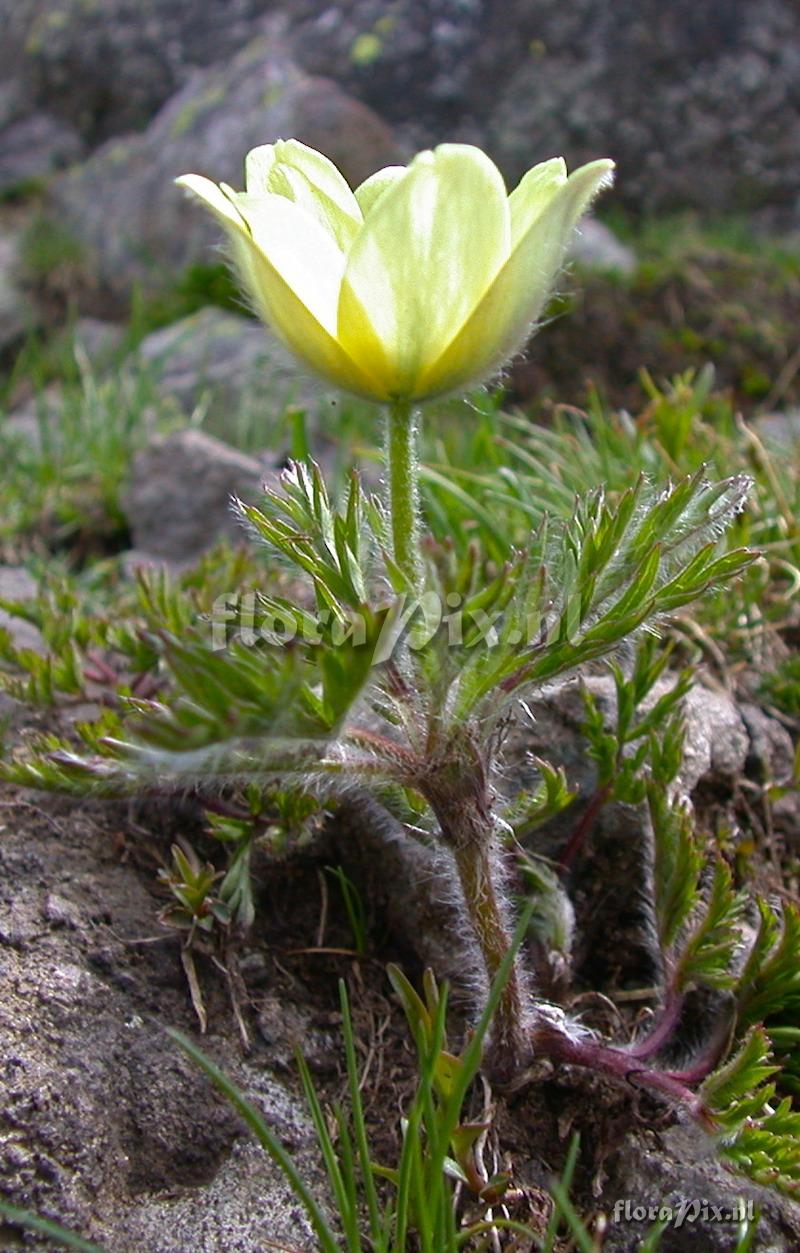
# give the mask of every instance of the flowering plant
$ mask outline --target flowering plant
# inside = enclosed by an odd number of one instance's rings
[[[506,872],[513,843],[572,800],[562,773],[538,762],[539,786],[530,791],[509,790],[502,769],[503,740],[536,688],[614,653],[646,626],[738,574],[753,558],[747,550],[720,551],[719,537],[749,491],[743,474],[712,484],[702,472],[654,491],[640,479],[607,501],[601,487],[580,499],[569,522],[536,526],[522,543],[504,539],[502,517],[492,527],[494,550],[460,540],[455,519],[443,539],[424,534],[418,492],[417,405],[487,378],[520,347],[541,314],[577,221],[612,173],[610,161],[593,161],[568,177],[560,159],[533,167],[509,197],[495,165],[477,148],[450,144],[374,175],[353,192],[327,158],[291,139],[249,153],[243,194],[193,174],[177,180],[216,214],[227,234],[234,264],[254,307],[284,343],[321,376],[386,407],[387,499],[365,496],[355,472],[341,508],[334,505],[315,462],[292,462],[259,504],[238,502],[241,517],[292,570],[292,597],[264,594],[258,604],[265,621],[283,625],[252,635],[242,628],[220,650],[161,588],[144,592],[147,615],[158,625],[157,648],[175,687],[163,700],[132,699],[123,725],[93,733],[91,762],[63,747],[29,768],[16,767],[16,781],[110,792],[171,780],[225,796],[214,830],[230,854],[223,880],[178,857],[169,883],[195,934],[198,918],[245,930],[255,907],[249,881],[251,845],[276,793],[289,827],[307,823],[309,798],[329,804],[346,798],[392,817],[411,838],[445,851],[461,890],[459,953],[467,985],[486,988],[510,962],[513,909]],[[702,929],[702,862],[670,800],[680,759],[680,738],[673,727],[660,746],[654,715],[631,727],[632,713],[662,671],[649,653],[630,679],[617,669],[619,699],[629,715],[613,745],[595,719],[593,754],[609,767],[602,794],[648,801],[664,847],[654,873],[665,965],[673,974],[662,1025],[630,1051],[608,1047],[534,993],[525,955],[518,955],[499,996],[484,1063],[496,1080],[514,1082],[537,1053],[637,1081],[703,1115],[706,1107],[683,1075],[661,1071],[655,1061],[692,981],[722,987],[737,945],[738,899],[724,875],[716,875],[707,915],[724,922]],[[563,889],[540,858],[528,877],[553,908],[539,910],[537,926],[561,926]],[[680,684],[657,708],[664,719],[686,691]],[[626,762],[635,740],[634,779]]]
[[[532,167],[509,196],[495,164],[476,147],[445,143],[408,164],[379,171],[353,192],[329,160],[293,139],[256,149],[247,156],[244,193],[191,174],[177,180],[217,215],[227,234],[236,268],[256,309],[288,347],[324,378],[387,406],[388,507],[365,506],[354,478],[344,514],[332,510],[317,466],[294,465],[285,473],[282,492],[267,492],[264,510],[242,505],[242,514],[263,538],[311,577],[318,606],[349,622],[358,613],[363,632],[361,665],[350,647],[335,667],[322,665],[322,699],[330,704],[326,737],[276,770],[335,791],[343,776],[450,851],[462,889],[467,921],[488,980],[494,977],[510,947],[510,911],[504,884],[504,833],[535,815],[542,798],[501,798],[497,778],[498,749],[509,712],[533,686],[610,652],[648,619],[693,599],[705,588],[740,571],[751,556],[741,551],[720,556],[708,534],[741,505],[747,483],[739,479],[712,487],[698,475],[646,506],[641,482],[609,508],[600,493],[579,505],[571,526],[559,538],[560,586],[548,582],[548,546],[539,535],[492,577],[473,552],[460,564],[420,539],[414,405],[486,379],[523,346],[545,304],[575,227],[596,193],[611,182],[613,162],[597,160],[568,175],[560,158]],[[624,1073],[629,1060],[591,1044],[532,998],[523,964],[518,962],[504,989],[495,1019],[488,1062],[495,1075],[510,1080],[530,1059],[536,1043],[557,1057]],[[433,607],[460,605],[463,616],[483,627],[443,642],[441,630],[429,629]],[[644,1066],[650,1084],[671,1096],[685,1092],[679,1082]],[[376,608],[373,588],[382,580],[395,603]],[[300,631],[302,611],[286,603],[278,606]],[[412,595],[412,614],[398,613],[397,598]],[[316,635],[310,648],[334,647],[333,638]],[[341,689],[338,709],[330,677],[335,669]],[[388,622],[393,647],[384,648]]]

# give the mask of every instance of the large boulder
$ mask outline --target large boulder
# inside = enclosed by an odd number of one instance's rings
[[[121,828],[110,814],[103,830],[91,808],[44,800],[49,812],[3,788],[4,836],[0,850],[0,975],[4,991],[0,1015],[2,1142],[0,1146],[0,1198],[59,1220],[111,1253],[157,1250],[161,1253],[248,1253],[270,1240],[307,1251],[316,1246],[299,1205],[285,1180],[200,1072],[165,1035],[165,1025],[194,1031],[176,935],[155,927],[154,873],[141,875],[113,850]],[[203,958],[197,960],[208,1007],[210,1031],[201,1045],[245,1091],[298,1162],[302,1174],[324,1205],[325,1192],[309,1113],[286,1079],[286,1065],[256,1036],[251,1060],[244,1057],[230,1011]],[[339,1045],[334,1032],[312,1022],[313,1004],[290,1007],[297,1025],[288,1046],[323,1036],[330,1052]],[[25,1240],[18,1244],[4,1224],[0,1246],[34,1247]],[[261,984],[265,996],[276,992],[270,965]],[[41,1240],[35,1248],[55,1249],[54,1242]]]
[[[391,129],[368,108],[328,80],[311,78],[292,61],[279,23],[272,22],[233,59],[195,74],[183,89],[170,99],[145,132],[106,143],[85,163],[55,181],[50,205],[62,224],[84,247],[87,269],[100,288],[124,303],[134,283],[153,290],[191,263],[213,261],[221,233],[207,214],[189,202],[173,184],[177,175],[191,171],[241,186],[243,157],[251,147],[292,135],[326,152],[354,183],[362,180],[379,167],[397,160],[400,153]]]
[[[44,111],[36,111],[11,123],[0,135],[0,195],[10,195],[35,190],[49,175],[79,159],[83,153],[83,145],[76,131],[68,124]]]
[[[213,108],[242,132],[220,146],[234,163],[249,144],[268,138],[271,121],[297,133],[303,122],[337,156],[343,144],[358,152],[366,123],[340,111],[329,86],[306,85],[305,101],[315,118],[282,113],[275,96],[297,83],[297,71],[329,79],[387,120],[412,149],[449,138],[483,143],[513,179],[537,159],[563,152],[572,163],[608,153],[620,162],[619,196],[636,209],[692,205],[707,210],[769,206],[795,207],[800,187],[796,153],[800,144],[800,47],[795,0],[707,0],[699,5],[687,0],[623,0],[611,6],[599,0],[428,0],[345,0],[320,6],[305,0],[209,0],[200,7],[189,0],[110,0],[102,5],[83,0],[0,0],[0,147],[14,152],[21,178],[31,166],[36,177],[73,158],[76,141],[91,146],[149,125],[156,111],[185,90],[152,137],[162,143],[174,125],[191,146]],[[267,21],[286,73],[265,73],[261,92],[251,56],[236,60]],[[125,140],[87,173],[91,179],[106,173],[119,191],[119,167],[131,160],[135,180],[141,181],[137,150]],[[43,138],[25,147],[29,125]],[[265,117],[251,126],[256,101]],[[144,146],[162,174],[157,150]],[[284,40],[275,40],[276,21],[284,27]]]
[[[487,0],[411,0],[386,4],[385,0],[342,0],[330,5],[291,3],[293,45],[299,62],[312,73],[332,77],[404,131],[414,147],[449,139],[478,138],[481,124],[472,106],[476,63],[486,35]]]

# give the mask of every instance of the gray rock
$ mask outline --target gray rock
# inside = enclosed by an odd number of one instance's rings
[[[781,722],[756,705],[745,702],[740,708],[749,736],[748,774],[763,785],[778,785],[770,803],[771,821],[774,832],[783,837],[792,852],[800,846],[800,794],[794,783],[796,771],[796,746],[791,734]]]
[[[606,154],[619,163],[616,197],[638,208],[655,209],[689,205],[712,211],[745,210],[768,204],[793,209],[800,191],[800,166],[790,155],[800,150],[800,100],[795,89],[800,69],[796,8],[789,0],[767,0],[755,6],[744,0],[676,0],[667,7],[657,0],[626,0],[610,6],[595,0],[578,0],[566,7],[558,0],[515,0],[510,5],[494,5],[472,78],[474,108],[487,110],[486,142],[509,176],[517,177],[535,161],[562,152],[572,164]]]
[[[37,111],[15,122],[0,133],[0,193],[23,192],[45,179],[57,170],[65,167],[76,161],[83,155],[84,147],[77,133],[66,123],[44,112]]]
[[[692,688],[683,703],[686,735],[680,785],[688,795],[701,783],[729,785],[744,767],[751,742],[738,705],[729,694],[699,684]],[[527,702],[534,719],[517,728],[510,745],[512,761],[521,762],[526,752],[564,766],[571,786],[588,798],[595,785],[595,766],[586,753],[586,742],[582,732],[585,714],[580,685],[573,679],[553,684]],[[593,695],[609,723],[613,722],[616,709],[615,685],[611,675],[584,675],[583,683]],[[658,683],[642,707],[646,709],[673,685],[671,680],[665,679]]]
[[[646,805],[604,804],[586,832],[572,864],[571,894],[577,914],[577,938],[573,966],[578,973],[587,968],[594,987],[649,986],[658,976],[660,958],[652,943],[652,919],[649,913],[652,898],[653,832]],[[597,773],[582,730],[586,715],[578,682],[557,682],[527,702],[533,718],[519,724],[508,744],[508,777],[510,787],[531,786],[537,779],[529,757],[540,758],[564,768],[570,788],[578,792],[575,804],[532,835],[532,852],[559,859],[577,831],[597,788]],[[732,697],[699,684],[686,696],[683,707],[686,732],[683,764],[678,781],[680,792],[696,801],[699,787],[732,797],[747,760],[751,742],[742,715]],[[609,724],[613,725],[617,697],[611,675],[586,675],[583,680]],[[672,683],[662,679],[645,704],[654,702]]]
[[[0,600],[11,602],[23,602],[34,599],[38,592],[38,583],[24,567],[1,566],[0,571]],[[20,617],[11,610],[0,608],[0,627],[9,632],[15,646],[43,653],[47,650],[40,632],[35,625]]]
[[[4,435],[27,446],[34,451],[38,451],[42,445],[42,425],[57,417],[60,410],[60,389],[53,391],[47,389],[34,400],[27,401],[11,410],[3,424]]]
[[[17,72],[20,67],[20,57],[18,48],[12,56],[8,55],[9,43],[6,39],[0,45],[0,132],[13,125],[16,121],[30,113],[33,106],[30,99],[26,97],[23,83]],[[0,20],[7,16],[3,11],[8,9],[9,4],[3,4],[0,14]],[[8,30],[7,22],[4,30]]]
[[[234,421],[250,401],[264,414],[266,432],[268,420],[280,416],[290,403],[316,412],[324,398],[323,386],[305,374],[293,358],[260,323],[210,307],[148,335],[139,346],[136,356],[153,374],[162,393],[174,398],[188,414],[201,405],[208,422],[223,435],[226,421]]]
[[[12,347],[24,338],[36,325],[36,317],[32,306],[20,284],[20,261],[17,235],[0,231],[0,352]]]
[[[621,242],[607,226],[595,218],[588,218],[583,221],[572,242],[570,249],[570,257],[583,267],[630,276],[634,273],[637,267],[637,258],[635,252],[629,247]]]
[[[445,0],[386,5],[376,0],[343,0],[326,6],[291,4],[293,42],[300,62],[315,73],[331,75],[385,116],[418,147],[454,137],[483,144],[513,182],[535,161],[563,153],[571,165],[608,154],[620,163],[617,197],[638,208],[690,205],[722,212],[772,203],[794,211],[800,189],[800,170],[794,156],[800,148],[800,102],[796,90],[800,64],[796,7],[791,0],[767,0],[757,5],[741,0],[676,0],[667,7],[657,0],[623,0],[610,6],[600,0],[538,1]]]
[[[175,560],[166,558],[137,549],[133,548],[123,553],[120,558],[122,570],[126,577],[133,578],[139,570],[149,571],[155,573],[164,573],[176,579],[191,563],[191,560]]]
[[[607,1171],[611,1177],[605,1190],[604,1208],[611,1219],[602,1246],[609,1253],[637,1253],[648,1230],[656,1224],[649,1219],[639,1223],[625,1218],[625,1201],[631,1209],[670,1206],[676,1214],[686,1204],[685,1222],[668,1227],[658,1247],[665,1253],[728,1253],[736,1242],[736,1224],[702,1220],[702,1202],[722,1209],[732,1213],[741,1201],[760,1214],[754,1248],[770,1253],[790,1253],[800,1244],[800,1207],[790,1199],[728,1171],[713,1149],[712,1141],[693,1125],[671,1127],[657,1136],[652,1133],[629,1135]],[[620,1220],[613,1221],[615,1203],[620,1202]]]
[[[192,0],[149,0],[145,6],[133,0],[105,0],[99,5],[80,0],[0,0],[0,24],[4,32],[0,74],[13,85],[13,97],[5,114],[20,117],[43,105],[93,143],[125,130],[143,128],[161,104],[185,83],[194,68],[229,58],[250,39],[261,15],[272,7],[271,0],[206,0],[199,6]],[[0,110],[0,127],[6,123]]]
[[[484,144],[512,181],[536,160],[562,152],[572,164],[608,153],[620,162],[617,197],[639,209],[691,205],[715,211],[773,206],[795,213],[800,184],[798,169],[800,48],[794,0],[709,0],[699,5],[683,0],[665,6],[657,0],[624,0],[612,6],[593,0],[493,3],[489,0],[345,0],[323,5],[284,0],[284,58],[309,74],[330,77],[388,121],[414,149],[448,138]],[[91,145],[150,126],[154,113],[179,92],[188,91],[181,105],[218,91],[226,74],[201,67],[231,65],[276,8],[270,0],[150,0],[145,8],[131,0],[110,0],[101,6],[81,0],[0,0],[4,38],[0,56],[0,128],[5,128],[7,151],[20,146],[15,129],[46,113]],[[268,137],[275,110],[275,79],[266,75],[263,134],[251,135],[258,93],[233,110],[243,129],[222,148],[228,166],[248,147]],[[59,164],[68,148],[65,134],[42,145],[45,162]],[[110,151],[137,170],[139,146],[126,141]],[[333,152],[347,130],[335,120],[327,139]],[[331,113],[330,101],[321,99],[317,121]],[[232,79],[226,85],[234,98],[239,90]],[[110,154],[101,169],[114,171]]]
[[[164,1025],[194,1031],[174,937],[142,945],[141,934],[153,932],[154,899],[145,876],[97,849],[108,839],[86,809],[61,814],[58,823],[35,805],[15,809],[13,794],[4,793],[4,833],[0,855],[0,979],[4,990],[0,1010],[1,1096],[4,1118],[0,1149],[0,1194],[13,1203],[55,1218],[111,1253],[148,1249],[164,1253],[249,1253],[270,1239],[308,1253],[317,1247],[298,1202],[281,1175],[197,1069],[164,1034]],[[298,1162],[302,1176],[324,1205],[325,1199],[309,1116],[302,1101],[265,1063],[263,1052],[245,1060],[228,1011],[221,1005],[201,1046],[248,1095]],[[204,969],[201,974],[208,995],[211,985]]]
[[[109,1253],[127,1253],[139,1249],[157,1248],[160,1253],[217,1253],[250,1253],[268,1239],[300,1253],[314,1253],[319,1246],[293,1193],[274,1169],[266,1166],[264,1152],[253,1143],[237,1143],[214,1177],[202,1190],[202,1205],[198,1204],[197,1188],[176,1194],[143,1194],[130,1213],[115,1219],[111,1243],[105,1243]],[[308,1154],[313,1138],[307,1115],[287,1089],[272,1084],[267,1109],[270,1122],[302,1128],[303,1143]],[[292,1138],[296,1146],[298,1139],[296,1133]]]
[[[154,557],[180,561],[197,556],[224,536],[241,541],[245,533],[231,509],[231,498],[237,496],[247,500],[256,500],[265,471],[261,464],[200,431],[188,429],[156,438],[134,458],[128,486],[123,497],[123,506],[132,531],[134,546]]]
[[[388,4],[383,0],[342,0],[332,6],[297,3],[287,5],[292,22],[292,41],[301,64],[312,73],[331,76],[395,124],[419,147],[446,138],[469,138],[474,126],[471,103],[477,55],[485,38],[489,4],[484,0],[419,0]]]
[[[750,743],[749,754],[760,780],[787,783],[793,778],[795,765],[796,747],[791,735],[784,725],[757,705],[745,701],[740,708],[741,715],[746,727]]]
[[[74,902],[56,892],[48,892],[42,906],[41,914],[44,921],[52,927],[74,930],[79,926],[82,920],[80,910]]]
[[[680,777],[682,788],[690,794],[700,782],[731,785],[744,768],[750,747],[750,739],[744,719],[737,703],[729,693],[697,685],[688,693],[683,706],[686,728],[683,764]]]
[[[398,146],[389,128],[366,106],[346,95],[334,82],[310,78],[294,64],[278,23],[272,23],[231,61],[193,75],[187,85],[164,106],[143,134],[112,141],[100,148],[88,162],[54,181],[50,209],[85,248],[87,273],[110,296],[125,301],[134,282],[150,290],[161,288],[189,264],[210,263],[219,258],[220,232],[211,219],[172,184],[177,176],[190,171],[241,186],[243,157],[252,146],[292,135],[326,152],[354,183],[381,166],[398,160]]]
[[[66,401],[64,391],[60,384],[54,383],[48,385],[33,398],[28,399],[17,405],[11,410],[4,424],[4,433],[23,445],[34,455],[39,454],[45,445],[52,442],[58,443],[61,438],[59,424],[63,414]]]

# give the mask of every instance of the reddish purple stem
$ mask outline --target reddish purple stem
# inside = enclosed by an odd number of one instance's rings
[[[566,870],[570,870],[590,833],[602,808],[611,792],[611,784],[606,784],[596,790],[571,835],[559,858],[560,865]]]
[[[714,1126],[713,1118],[699,1095],[686,1085],[682,1076],[644,1066],[628,1052],[607,1046],[588,1038],[577,1039],[549,1026],[542,1026],[535,1033],[534,1043],[551,1060],[600,1072],[635,1086],[650,1090],[687,1109],[692,1115],[709,1128]]]

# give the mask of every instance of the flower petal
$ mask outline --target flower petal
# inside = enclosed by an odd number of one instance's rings
[[[246,217],[258,216],[258,205],[266,198],[281,198],[295,205],[322,227],[338,251],[344,253],[348,250],[362,224],[360,215],[357,221],[343,213],[338,206],[324,194],[313,188],[306,178],[300,172],[287,167],[277,167],[271,181],[273,192],[266,196],[247,193],[236,193],[236,203]]]
[[[325,378],[346,389],[371,399],[384,399],[382,391],[342,349],[326,325],[335,320],[335,310],[343,259],[324,229],[290,202],[276,196],[258,198],[259,210],[248,223],[237,207],[240,198],[233,192],[233,201],[221,188],[201,176],[188,175],[176,181],[199,197],[225,227],[236,269],[257,312],[289,349]]]
[[[248,194],[255,195],[263,195],[272,190],[269,185],[270,174],[276,162],[276,144],[266,144],[257,147],[249,151],[245,158],[245,188]]]
[[[441,394],[491,374],[523,346],[548,297],[576,223],[598,191],[612,181],[613,161],[600,160],[581,167],[550,197],[541,212],[533,214],[526,230],[519,237],[511,254],[471,316],[440,357],[421,377],[416,398]]]
[[[275,269],[328,332],[335,335],[339,291],[346,258],[328,232],[314,217],[283,196],[271,194],[255,197],[237,194],[236,205],[249,226],[253,240]]]
[[[465,145],[442,145],[433,152],[421,153],[379,198],[356,237],[347,260],[339,304],[338,339],[351,357],[363,364],[372,377],[383,379],[391,395],[412,395],[428,363],[436,360],[483,296],[508,255],[510,244],[508,201],[500,172],[481,150]]]
[[[353,193],[341,174],[328,158],[294,139],[256,148],[249,153],[245,162],[245,179],[248,197],[259,197],[272,193],[280,195],[300,205],[327,229],[341,249],[347,251],[362,223],[362,212]]]
[[[360,366],[353,361],[337,341],[319,321],[252,240],[240,236],[231,240],[234,261],[257,312],[286,347],[318,374],[344,389],[371,400],[385,401],[386,396],[380,385],[371,379]]]
[[[546,206],[559,189],[567,180],[567,169],[563,158],[555,158],[535,166],[527,172],[509,197],[509,207],[511,218],[511,248],[513,249],[538,215]]]
[[[226,229],[238,230],[245,234],[249,234],[249,228],[231,197],[223,191],[221,187],[204,176],[189,174],[176,178],[175,184],[190,192],[201,200],[214,214]]]
[[[245,187],[248,192],[258,195],[277,190],[269,182],[271,172],[277,167],[286,167],[299,171],[317,189],[323,193],[346,214],[359,220],[361,215],[353,193],[345,178],[329,158],[297,140],[291,139],[253,149],[247,156],[245,162]]]
[[[365,218],[382,196],[384,192],[396,182],[398,178],[407,173],[407,167],[401,166],[388,166],[374,173],[356,188],[354,195]]]

